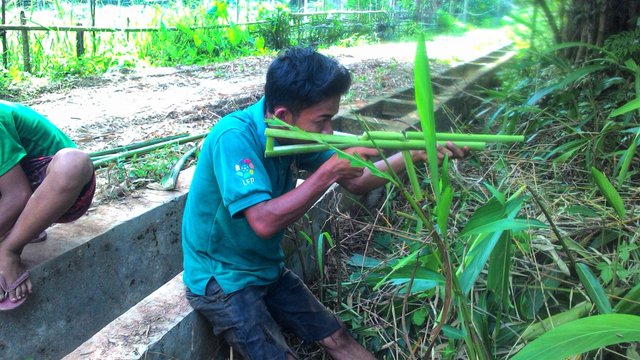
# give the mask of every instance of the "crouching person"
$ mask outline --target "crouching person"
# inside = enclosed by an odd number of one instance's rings
[[[29,272],[21,261],[22,250],[30,242],[43,241],[46,237],[45,229],[53,223],[73,222],[87,211],[92,201],[95,190],[95,175],[91,159],[87,154],[77,149],[73,141],[41,114],[26,106],[12,102],[0,101],[0,311],[13,309],[21,305],[32,291],[32,284],[29,278]]]

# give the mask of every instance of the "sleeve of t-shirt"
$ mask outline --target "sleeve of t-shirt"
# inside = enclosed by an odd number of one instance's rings
[[[261,202],[271,199],[272,190],[270,178],[263,166],[260,145],[246,132],[235,129],[230,129],[220,134],[214,147],[212,157],[218,183],[223,203],[228,209],[232,217],[237,218],[242,217],[242,211]]]
[[[19,163],[22,158],[26,155],[26,150],[18,141],[19,137],[17,131],[14,126],[11,126],[12,122],[0,121],[0,145],[0,177],[6,173],[12,168]]]

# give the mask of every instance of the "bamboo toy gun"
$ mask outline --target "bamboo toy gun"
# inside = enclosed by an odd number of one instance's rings
[[[403,151],[412,150],[425,150],[424,133],[416,131],[401,132],[371,131],[360,136],[349,134],[332,135],[302,132],[283,129],[267,128],[264,133],[267,137],[265,157],[273,157],[324,151],[332,148],[343,149],[354,147],[364,147]],[[523,142],[525,137],[521,135],[495,135],[473,134],[441,133],[435,133],[439,145],[445,145],[449,140],[459,147],[468,146],[470,150],[484,150],[487,143],[500,143]],[[274,146],[274,138],[280,138],[314,141],[316,143]]]

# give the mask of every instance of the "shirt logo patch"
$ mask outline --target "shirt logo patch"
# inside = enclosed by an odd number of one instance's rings
[[[250,184],[254,182],[253,173],[254,175],[254,166],[250,159],[241,159],[235,166],[235,171],[237,176],[241,177],[244,185]]]

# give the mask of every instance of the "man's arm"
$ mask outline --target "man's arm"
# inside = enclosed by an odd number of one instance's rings
[[[365,169],[363,175],[357,178],[341,179],[338,183],[352,193],[359,195],[365,194],[374,189],[385,184],[388,180],[373,175],[369,169]],[[396,174],[400,174],[404,172],[405,168],[405,164],[404,159],[401,153],[397,153],[386,159],[387,163],[383,160],[377,161],[375,164],[378,169],[383,172],[389,172],[388,163]],[[466,157],[469,151],[468,147],[461,148],[450,142],[445,146],[438,146],[438,160],[440,164],[446,155],[451,159]],[[412,150],[411,155],[414,163],[425,162],[427,158],[425,151],[416,151]]]
[[[0,239],[13,227],[15,222],[24,209],[32,193],[30,185],[21,166],[17,164],[6,173],[0,177]]]
[[[245,210],[244,215],[252,228],[258,236],[265,239],[270,237],[303,216],[334,182],[338,182],[348,179],[357,178],[363,176],[363,168],[351,166],[348,160],[334,155],[309,176],[301,185],[278,197],[255,205]],[[350,153],[357,153],[363,158],[377,155],[376,149],[354,148],[346,150]]]

